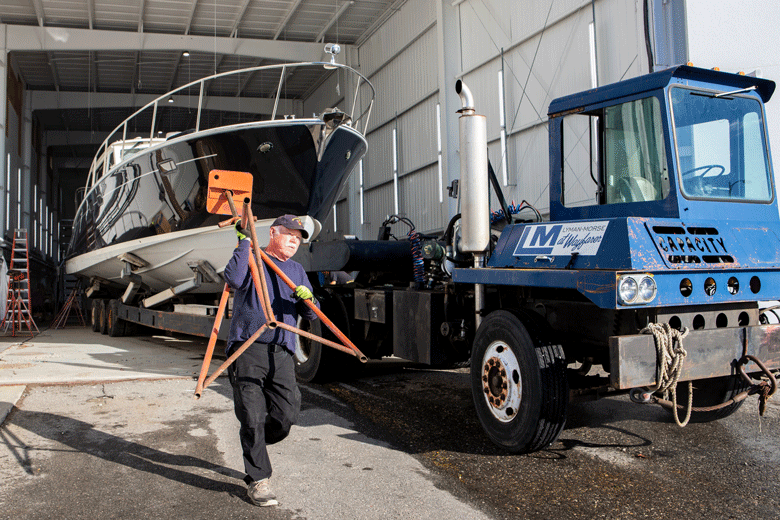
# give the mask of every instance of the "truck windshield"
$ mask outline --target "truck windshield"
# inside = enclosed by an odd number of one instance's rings
[[[702,91],[680,86],[670,88],[670,93],[678,162],[678,173],[683,195],[688,198],[699,199],[724,199],[749,202],[770,202],[773,196],[761,104],[755,97],[738,94],[729,96],[715,97],[716,93]]]

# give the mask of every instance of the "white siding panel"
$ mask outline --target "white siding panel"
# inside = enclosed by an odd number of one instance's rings
[[[641,10],[641,2],[638,7],[634,2],[627,2],[623,0],[603,0],[596,3],[596,20],[599,68],[599,83],[603,85],[634,77],[648,72],[648,60],[643,31],[643,14]]]
[[[350,217],[349,214],[349,204],[347,200],[342,200],[336,203],[337,235],[351,234],[349,226]],[[331,226],[333,222],[333,217],[331,214],[330,222]]]
[[[399,168],[402,173],[413,171],[431,163],[437,159],[436,110],[436,97],[430,97],[399,118],[398,130],[399,148]]]
[[[410,0],[403,5],[398,12],[394,15],[365,42],[360,48],[360,65],[363,72],[366,76],[370,77],[392,57],[427,29],[436,19],[435,3],[429,0]],[[431,65],[436,62],[432,60]]]
[[[436,44],[436,32],[434,27],[423,35],[377,73],[370,78],[377,89],[377,100],[372,114],[371,128],[383,124],[392,119],[399,113],[411,107],[437,89]]]
[[[393,163],[392,132],[394,125],[388,124],[375,131],[368,135],[367,139],[368,145],[368,152],[364,161],[364,188],[371,188],[376,186],[393,178]]]
[[[461,25],[462,57],[462,65],[464,70],[469,70],[492,58],[503,48],[508,48],[512,41],[510,18],[506,15],[518,2],[511,0],[484,0],[476,1],[470,0],[459,5],[459,14]]]
[[[570,94],[590,87],[590,69],[588,39],[588,25],[591,19],[587,10],[583,10],[546,30],[540,45],[538,36],[513,50],[507,57],[505,82],[507,94],[507,130],[522,128],[545,119],[550,101],[557,97]]]
[[[536,39],[542,30],[546,31],[559,20],[583,8],[590,6],[590,0],[492,0],[469,0],[458,5],[461,24],[462,40],[464,44],[461,57],[463,70],[469,71],[499,54],[502,48],[507,49],[522,42],[532,36]]]
[[[393,184],[392,183],[373,189],[364,192],[365,202],[365,211],[366,215],[364,227],[364,233],[368,232],[361,238],[368,239],[372,239],[376,238],[376,234],[379,226],[388,216],[394,214]]]
[[[438,174],[437,165],[433,165],[405,176],[399,180],[399,210],[402,216],[409,218],[415,225],[417,231],[423,233],[441,230],[445,225],[442,220],[437,197]]]
[[[584,7],[590,12],[591,0],[513,0],[513,7],[509,12],[512,20],[513,42],[525,39],[531,35],[544,29],[546,20],[550,24]],[[599,4],[602,0],[597,0],[595,4]]]
[[[351,109],[353,94],[348,92],[348,86],[345,77],[345,73],[339,70],[339,74],[333,74],[321,85],[305,100],[302,117],[311,117],[315,115],[319,116],[323,107],[335,107],[348,113]],[[350,100],[350,106],[346,108],[344,99],[348,96]],[[356,107],[356,114],[349,114],[357,118],[360,112]]]
[[[545,213],[549,211],[549,154],[548,150],[549,136],[546,124],[535,126],[511,136],[507,141],[509,165],[509,187],[504,188],[504,192],[507,202],[519,204],[522,200],[526,200],[537,208],[540,212]],[[498,141],[490,146],[490,158],[497,172],[496,163],[499,159],[500,149]]]

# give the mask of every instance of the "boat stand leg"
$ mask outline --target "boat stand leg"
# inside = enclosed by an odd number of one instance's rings
[[[221,325],[229,297],[230,291],[229,285],[225,284],[217,312],[209,341],[204,359],[199,376],[195,392],[195,398],[199,399],[204,388],[204,382],[206,378]]]

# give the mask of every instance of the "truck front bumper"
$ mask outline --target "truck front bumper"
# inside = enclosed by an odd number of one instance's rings
[[[736,374],[735,362],[740,360],[744,355],[749,354],[761,360],[769,370],[780,369],[780,325],[773,324],[746,327],[691,331],[683,340],[683,347],[687,353],[683,365],[680,381],[695,380]],[[619,390],[656,385],[657,355],[653,336],[649,334],[610,337],[609,343],[610,355],[610,382],[612,387]],[[761,371],[755,363],[748,363],[744,370],[748,373]]]

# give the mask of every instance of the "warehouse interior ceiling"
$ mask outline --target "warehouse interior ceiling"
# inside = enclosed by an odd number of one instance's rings
[[[0,24],[7,26],[6,43],[10,63],[30,93],[40,131],[86,132],[104,136],[145,103],[172,90],[212,74],[276,63],[298,61],[326,61],[331,57],[323,52],[324,43],[338,43],[345,47],[361,45],[405,0],[3,0],[0,6]],[[279,80],[256,72],[229,84],[212,82],[206,95],[218,95],[231,100],[273,98],[278,88]],[[323,69],[320,76],[287,77],[280,97],[299,101],[309,96],[333,71]],[[166,131],[181,131],[197,102],[197,97],[161,108],[160,120],[170,123]],[[212,113],[212,117],[256,118],[257,114],[241,114],[240,101],[238,110]],[[51,147],[75,155],[75,148]]]

